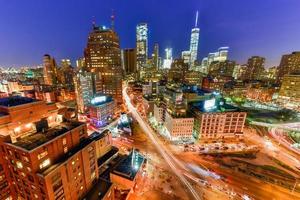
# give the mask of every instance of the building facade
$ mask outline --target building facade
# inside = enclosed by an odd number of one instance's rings
[[[122,50],[122,61],[123,69],[126,75],[137,73],[136,52],[137,51],[133,48],[129,48],[131,49],[126,49]]]
[[[103,27],[94,26],[92,31],[89,35],[88,39],[87,46],[84,51],[85,57],[86,66],[89,71],[94,72],[96,76],[95,81],[95,93],[102,93],[107,95],[112,96],[117,104],[121,104],[123,102],[122,97],[122,77],[121,54],[119,42],[119,38],[116,32],[109,28]]]
[[[245,76],[246,76],[245,79],[252,80],[260,80],[262,75],[264,71],[265,58],[258,56],[252,56],[252,57],[248,59],[246,71]]]
[[[114,118],[115,104],[112,98],[108,96],[102,95],[96,95],[92,100],[91,98],[91,102],[89,105],[90,120],[91,124],[98,128],[98,127],[102,127],[108,124]]]
[[[47,85],[56,85],[58,82],[57,78],[58,74],[58,69],[54,58],[47,54],[45,54],[43,58],[43,65],[44,83]]]
[[[286,75],[283,77],[281,86],[279,91],[278,98],[278,102],[284,106],[285,107],[293,109],[299,109],[300,107],[300,75],[298,74],[294,74],[289,75]]]
[[[278,71],[277,82],[281,83],[283,79],[284,75],[295,73],[296,73],[300,72],[300,52],[292,52],[291,54],[283,55],[281,59],[280,66],[279,64]]]
[[[92,72],[88,72],[81,70],[76,74],[76,75],[74,78],[75,88],[76,100],[78,112],[83,113],[84,113],[88,110],[88,106],[92,97],[93,97],[94,91],[93,84],[94,86],[94,76]]]
[[[147,61],[148,55],[148,25],[145,23],[141,23],[137,25],[136,30],[136,56],[137,66],[137,70],[141,70],[143,68]]]

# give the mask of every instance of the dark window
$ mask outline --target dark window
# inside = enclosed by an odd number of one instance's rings
[[[34,180],[33,176],[29,175],[27,175],[29,181],[34,182]]]

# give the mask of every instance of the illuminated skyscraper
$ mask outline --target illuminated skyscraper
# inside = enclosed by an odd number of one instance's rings
[[[44,79],[44,83],[48,85],[56,85],[57,83],[57,66],[54,58],[47,54],[45,54],[43,58],[43,67]]]
[[[159,68],[159,47],[158,43],[155,43],[153,53],[153,57],[152,55],[153,59],[152,57],[153,61],[153,64],[156,70],[160,69]]]
[[[300,52],[293,52],[290,54],[284,55],[282,56],[280,64],[278,68],[278,74],[277,81],[281,83],[284,76],[285,75],[297,72],[297,73],[300,72]]]
[[[264,70],[265,58],[258,56],[252,56],[252,57],[248,59],[248,61],[246,71],[246,75],[245,79],[254,80],[259,80]]]
[[[182,51],[181,57],[184,61],[184,63],[190,64],[190,51]]]
[[[172,63],[173,58],[172,55],[172,48],[166,48],[165,51],[165,56],[166,56],[163,63],[163,68],[168,69],[169,69]]]
[[[115,31],[104,26],[100,27],[94,25],[92,31],[89,35],[87,45],[84,52],[85,56],[85,60],[87,69],[92,72],[96,73],[95,90],[96,93],[101,93],[112,96],[117,104],[122,103],[122,74],[121,57],[121,53],[119,43],[119,37]]]
[[[83,113],[85,113],[87,110],[87,106],[89,105],[90,101],[93,96],[94,92],[93,91],[94,80],[93,73],[91,72],[87,72],[81,69],[76,75],[74,78],[75,88],[76,100],[78,112]]]
[[[73,80],[74,76],[74,71],[72,66],[71,65],[71,61],[68,59],[62,59],[61,61],[60,68],[58,70],[58,78],[59,82],[64,89],[72,90],[73,92],[74,88],[74,84]]]
[[[206,62],[207,66],[208,66],[213,62],[223,62],[227,60],[228,59],[228,55],[229,47],[220,47],[217,52],[209,53],[207,57],[203,58],[202,62]]]
[[[146,23],[141,23],[137,25],[136,30],[136,44],[137,68],[139,70],[145,65],[148,57],[148,27]]]
[[[198,10],[196,13],[196,17],[195,26],[192,30],[191,33],[190,50],[190,65],[193,69],[194,66],[194,63],[197,59],[198,48],[199,38],[200,29],[197,27],[198,19]]]

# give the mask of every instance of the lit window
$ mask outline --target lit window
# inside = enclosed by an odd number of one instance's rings
[[[22,169],[23,168],[23,164],[19,161],[16,162],[17,168]]]
[[[67,153],[68,151],[68,147],[64,147],[64,153]]]
[[[62,140],[63,145],[66,145],[67,141],[66,143],[66,138],[63,138],[63,142]]]
[[[42,159],[43,158],[47,155],[48,155],[48,154],[47,150],[39,154],[38,155],[38,160]]]
[[[50,159],[49,158],[45,160],[40,164],[40,169],[42,169],[46,167],[50,164]]]

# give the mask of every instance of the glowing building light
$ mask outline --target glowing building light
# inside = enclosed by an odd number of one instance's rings
[[[94,104],[105,102],[107,98],[106,96],[98,96],[100,97],[96,97],[91,100],[91,103]]]
[[[216,101],[214,97],[213,99],[207,100],[204,102],[204,109],[206,110],[210,110],[216,107],[215,106]]]
[[[16,132],[18,132],[22,129],[20,127],[16,127],[14,130]]]

